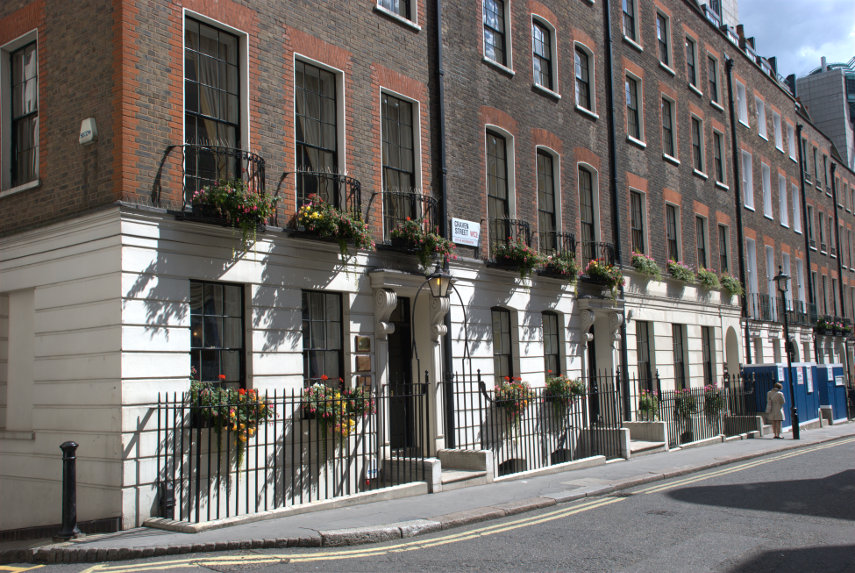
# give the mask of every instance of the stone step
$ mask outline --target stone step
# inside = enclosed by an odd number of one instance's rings
[[[666,446],[666,442],[657,442],[638,440],[630,440],[630,453],[634,456],[662,451],[665,451]]]
[[[478,485],[482,485],[488,483],[486,471],[476,471],[452,469],[442,469],[441,476],[442,491],[448,491]]]

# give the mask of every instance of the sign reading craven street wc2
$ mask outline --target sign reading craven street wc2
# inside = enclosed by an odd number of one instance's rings
[[[479,247],[480,229],[480,223],[452,218],[452,243],[475,247]]]

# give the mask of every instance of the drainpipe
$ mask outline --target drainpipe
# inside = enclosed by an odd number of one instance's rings
[[[842,262],[843,254],[841,240],[839,231],[840,227],[839,214],[838,209],[839,205],[835,177],[837,163],[832,162],[831,167],[831,180],[834,215],[835,246],[837,254],[838,286],[840,298],[840,310],[842,318],[846,316],[845,307],[846,307],[845,294],[845,289],[843,283],[843,275]],[[848,354],[844,340],[844,358],[846,366],[846,372],[849,373],[849,365]]]
[[[603,2],[604,24],[606,35],[606,71],[605,76],[607,84],[606,89],[608,123],[609,127],[608,136],[608,145],[610,161],[610,189],[612,208],[612,222],[615,245],[615,258],[617,266],[622,266],[620,222],[620,214],[617,181],[618,174],[617,169],[616,129],[614,107],[615,96],[614,92],[613,61],[613,37],[611,21],[611,2]],[[628,369],[628,360],[625,301],[624,303],[620,328],[621,349],[620,354],[620,366],[624,416],[626,420],[630,420],[631,408]],[[625,300],[623,284],[620,288],[620,296]]]
[[[802,144],[802,136],[803,124],[797,124],[796,133],[799,158],[800,189],[802,208],[803,231],[805,246],[806,272],[806,278],[808,285],[808,296],[809,304],[816,305],[815,294],[811,277],[811,267],[810,248],[808,232],[808,225],[812,225],[812,221],[808,221],[807,210],[805,175],[805,163],[804,150]],[[815,362],[819,363],[818,347],[815,334],[814,336],[814,358]]]
[[[733,80],[732,76],[734,63],[733,59],[726,56],[726,74],[731,133],[732,161],[734,176],[734,194],[738,249],[739,273],[739,279],[744,286],[742,298],[742,318],[744,325],[745,358],[748,365],[752,363],[748,309],[748,285],[746,280],[744,234],[742,216],[743,200],[741,183],[740,160],[737,133],[737,114],[735,108],[733,92]]]
[[[438,134],[440,146],[440,203],[441,207],[440,230],[443,237],[450,239],[448,228],[447,171],[447,162],[444,91],[444,73],[442,19],[442,0],[436,0],[435,4],[437,92],[437,102],[439,115],[438,128]],[[450,307],[444,318],[444,324],[447,332],[443,338],[443,378],[444,386],[443,390],[445,423],[444,435],[446,448],[455,448],[454,431],[454,402],[452,398],[453,388],[453,358],[451,311]],[[443,268],[448,272],[449,266],[447,260]]]

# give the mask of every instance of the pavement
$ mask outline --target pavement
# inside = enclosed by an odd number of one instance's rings
[[[0,563],[60,563],[113,561],[179,554],[269,548],[339,546],[378,542],[410,537],[596,496],[754,458],[855,436],[855,422],[836,421],[833,425],[812,429],[801,429],[801,440],[792,440],[789,434],[782,440],[771,439],[771,435],[751,438],[744,436],[695,447],[687,447],[598,464],[546,475],[507,476],[489,484],[412,497],[384,500],[257,521],[243,522],[195,533],[186,533],[143,527],[114,533],[85,536],[63,543],[41,540],[0,542]]]

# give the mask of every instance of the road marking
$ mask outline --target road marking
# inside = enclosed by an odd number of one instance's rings
[[[0,572],[18,573],[22,573],[26,571],[29,571],[44,567],[44,565],[39,565],[28,567],[17,567],[0,565]]]
[[[81,573],[138,573],[146,571],[165,570],[187,567],[203,567],[210,566],[288,563],[304,563],[316,561],[353,559],[419,550],[473,539],[483,536],[499,534],[516,529],[559,519],[619,502],[626,498],[607,497],[586,501],[580,504],[536,516],[524,517],[504,523],[485,526],[469,531],[447,535],[434,539],[420,539],[389,547],[376,547],[357,549],[345,549],[313,553],[277,554],[229,555],[123,565],[98,564],[86,569]]]
[[[318,561],[355,559],[420,550],[471,540],[479,537],[504,533],[517,529],[560,519],[623,501],[624,497],[604,497],[581,502],[572,506],[550,511],[536,516],[523,517],[502,523],[484,526],[468,531],[446,535],[431,539],[419,539],[388,547],[374,547],[355,549],[342,549],[310,553],[227,555],[123,565],[98,564],[85,569],[80,573],[136,573],[194,567],[257,565],[284,563],[306,563]],[[669,484],[653,486],[636,492],[646,494],[656,493],[670,489],[809,453],[854,442],[855,437],[829,443],[812,446],[763,459],[749,461],[701,475],[672,480]],[[4,568],[0,566],[0,571],[23,572],[29,569]]]
[[[817,445],[808,447],[767,458],[745,462],[734,466],[730,466],[719,470],[710,471],[701,475],[697,475],[673,480],[666,484],[658,484],[635,492],[635,493],[646,494],[658,493],[686,485],[737,472],[817,451],[851,443],[855,441],[855,437],[830,443]]]

